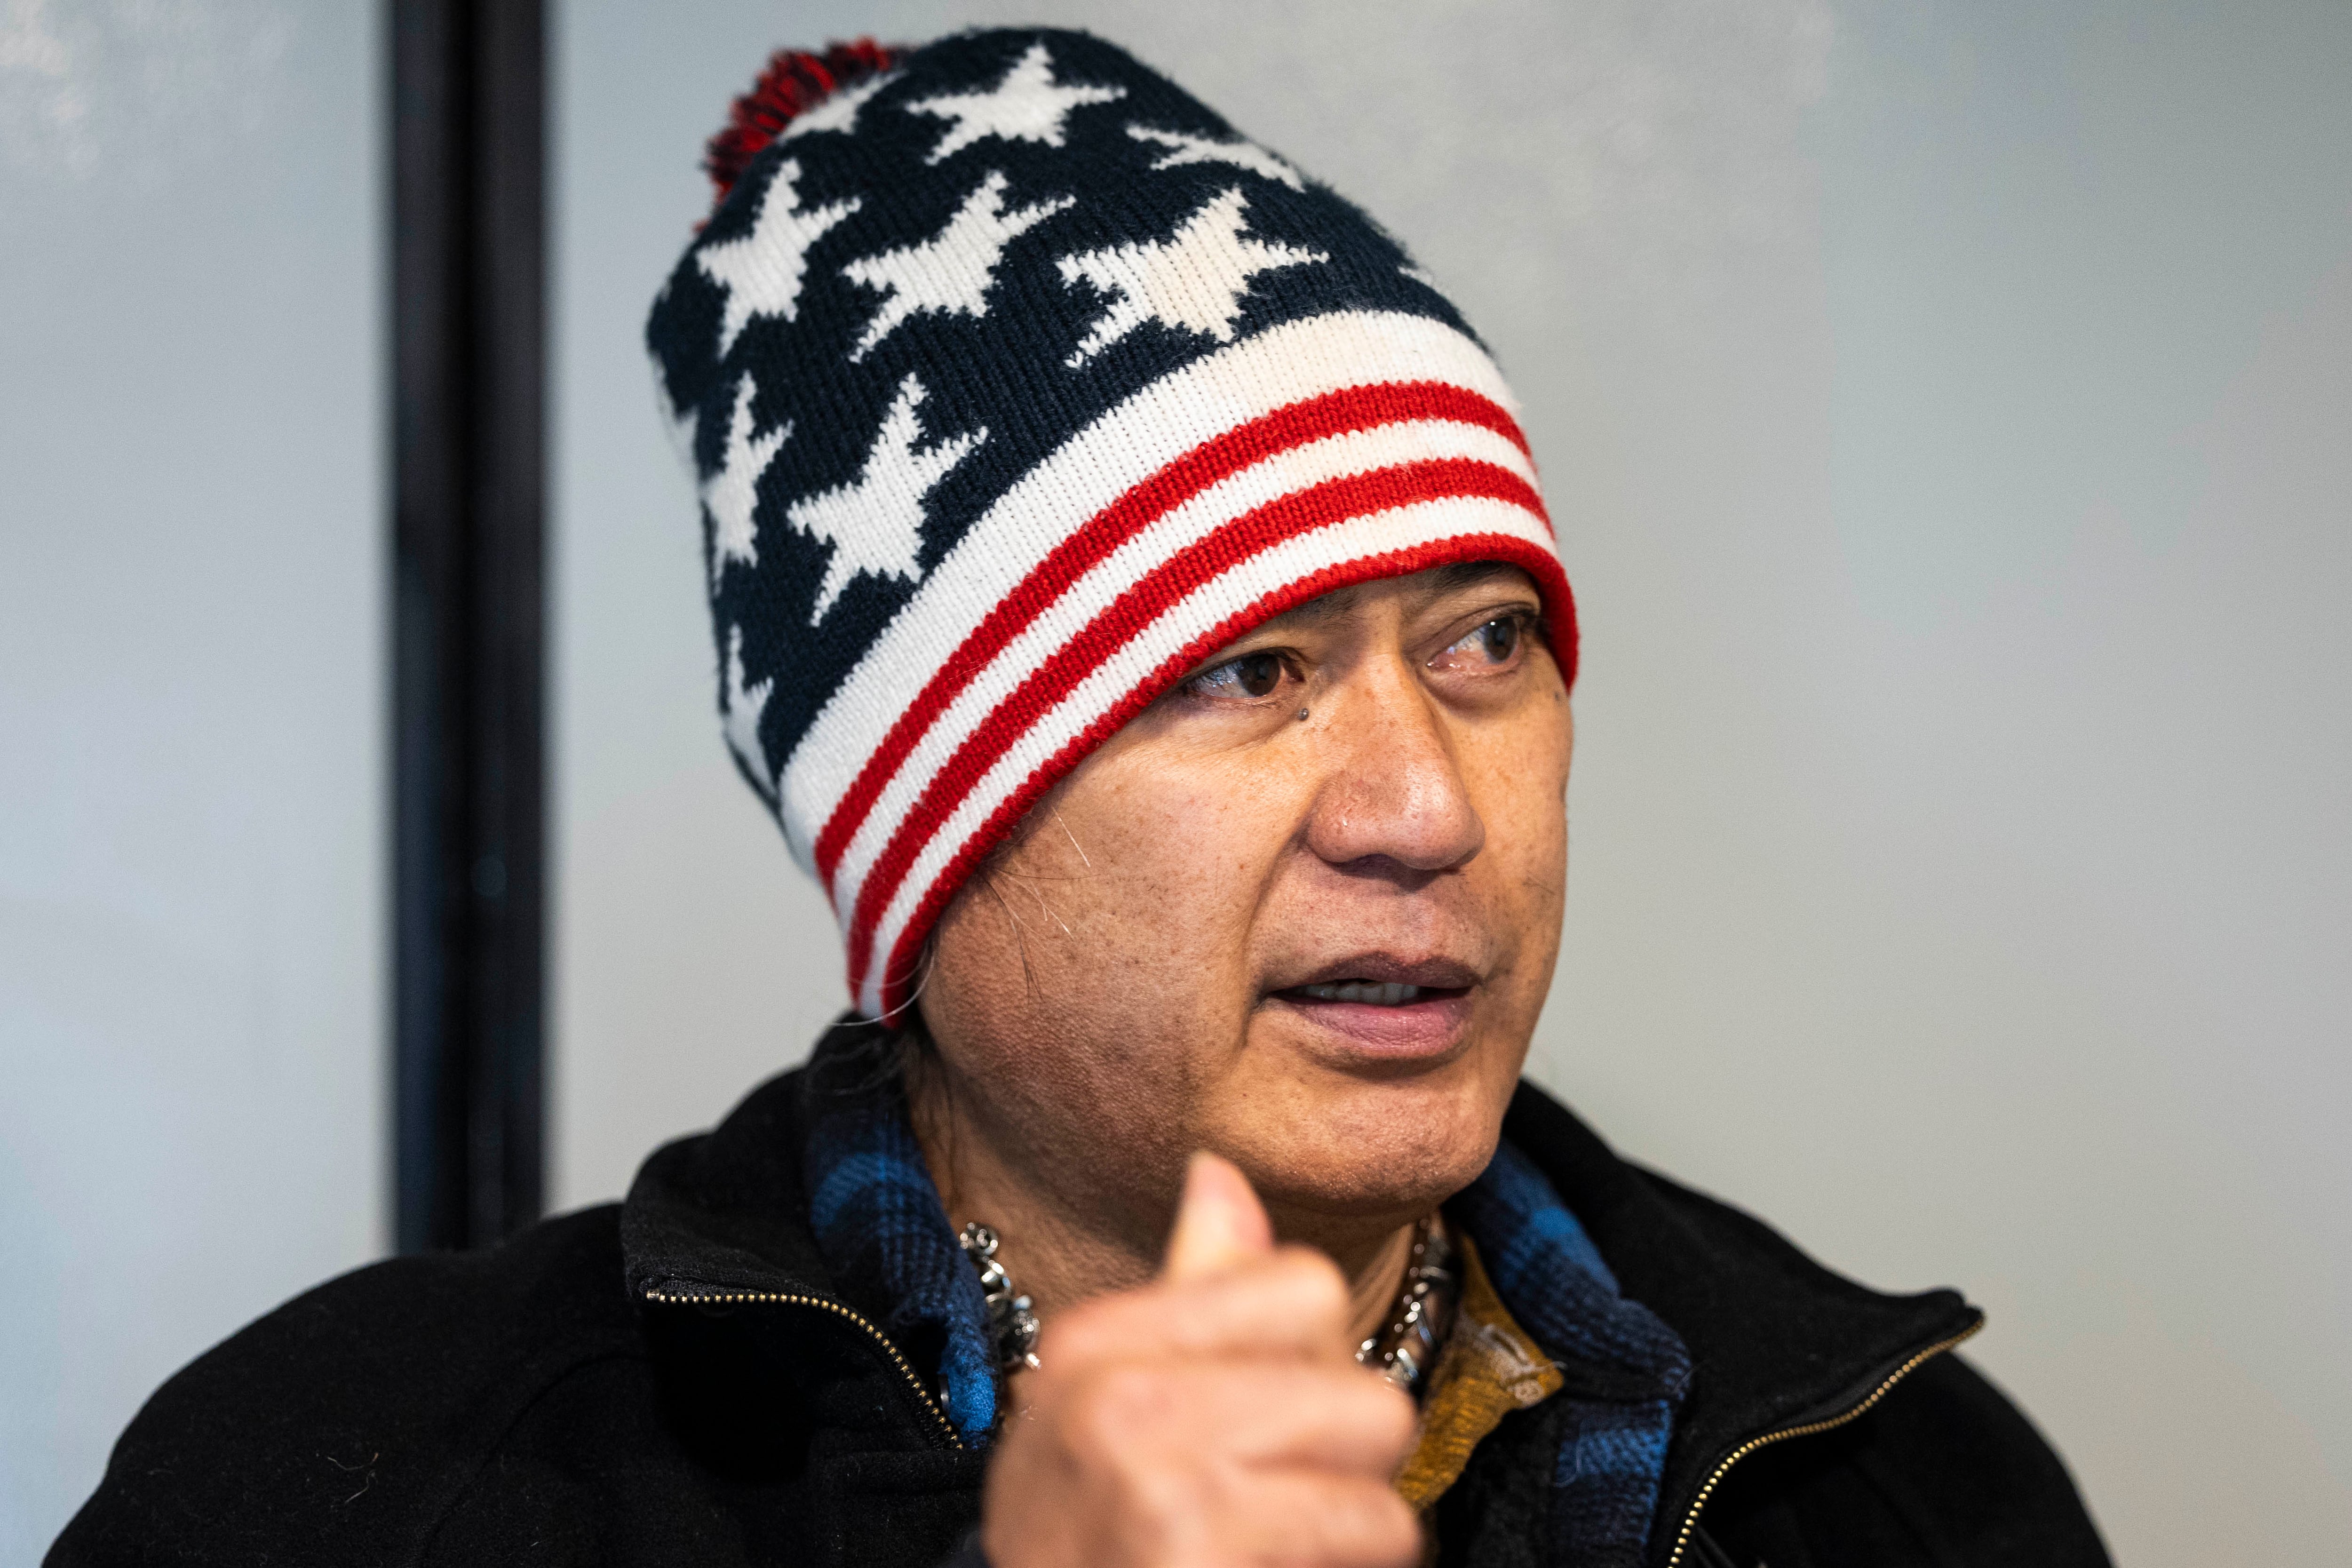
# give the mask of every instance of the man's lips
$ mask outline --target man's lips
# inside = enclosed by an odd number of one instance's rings
[[[1480,978],[1469,965],[1443,956],[1410,959],[1386,953],[1363,953],[1315,967],[1303,977],[1271,990],[1267,1001],[1344,1040],[1344,1056],[1393,1061],[1422,1060],[1450,1056],[1465,1039],[1472,1009],[1470,993]]]
[[[1319,965],[1294,978],[1284,976],[1268,993],[1296,1001],[1395,1006],[1423,1000],[1432,994],[1461,994],[1478,983],[1477,972],[1461,961],[1444,956],[1408,958],[1382,952],[1351,954]]]

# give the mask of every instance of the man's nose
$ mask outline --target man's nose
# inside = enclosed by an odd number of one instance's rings
[[[1327,751],[1330,770],[1307,823],[1307,844],[1326,863],[1344,867],[1383,858],[1412,871],[1432,872],[1458,867],[1473,858],[1484,845],[1485,829],[1456,762],[1444,714],[1407,658],[1372,660],[1320,703],[1315,741]]]

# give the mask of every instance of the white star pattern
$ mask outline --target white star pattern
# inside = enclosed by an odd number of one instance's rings
[[[1328,254],[1243,237],[1247,201],[1237,187],[1227,189],[1192,213],[1167,240],[1136,242],[1060,258],[1059,269],[1066,285],[1085,278],[1112,302],[1065,363],[1073,370],[1149,320],[1230,342],[1253,275],[1275,268],[1329,261]]]
[[[760,197],[761,205],[751,231],[737,239],[701,249],[697,258],[701,271],[729,290],[719,350],[723,357],[753,315],[779,315],[788,321],[795,320],[808,250],[814,242],[861,206],[861,198],[853,196],[813,211],[802,210],[795,186],[802,172],[798,160],[784,160]]]
[[[1045,44],[1034,44],[994,87],[987,91],[942,95],[904,103],[907,111],[955,121],[926,160],[935,165],[959,150],[990,137],[1034,142],[1056,148],[1064,146],[1065,120],[1078,107],[1114,101],[1127,95],[1123,87],[1057,84]]]
[[[758,480],[793,430],[792,421],[763,436],[755,436],[751,405],[757,391],[753,380],[748,373],[741,379],[728,433],[721,468],[704,486],[702,499],[713,520],[710,590],[715,595],[729,561],[757,564],[758,555],[754,538]]]
[[[1152,162],[1151,170],[1161,171],[1183,165],[1218,163],[1234,165],[1279,182],[1297,191],[1304,191],[1304,179],[1297,170],[1274,153],[1242,138],[1221,142],[1206,137],[1129,123],[1126,134],[1138,141],[1154,142],[1171,150]]]
[[[797,501],[788,511],[788,521],[814,539],[832,542],[834,548],[810,620],[812,626],[821,621],[856,574],[890,575],[911,581],[918,574],[926,497],[942,478],[988,437],[985,426],[943,440],[925,452],[914,447],[922,432],[915,412],[928,395],[919,377],[910,373],[902,382],[856,481]]]
[[[849,357],[855,363],[898,325],[920,311],[956,312],[976,317],[986,313],[988,291],[1007,243],[1074,203],[1074,197],[1060,197],[1007,213],[1003,200],[1009,183],[1003,173],[992,171],[966,199],[939,235],[928,241],[850,262],[842,268],[844,277],[886,295],[883,304]]]
[[[761,785],[761,797],[772,805],[777,792],[759,733],[760,721],[775,682],[772,677],[746,689],[741,652],[743,635],[740,625],[730,628],[723,692],[723,729],[730,748]]]
[[[829,95],[814,107],[800,113],[775,138],[780,142],[817,132],[829,132],[854,133],[858,114],[870,100],[898,79],[899,73],[890,72],[870,78]]]

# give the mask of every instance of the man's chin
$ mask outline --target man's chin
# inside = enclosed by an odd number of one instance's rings
[[[1339,1215],[1385,1215],[1423,1211],[1474,1182],[1492,1157],[1508,1093],[1499,1100],[1472,1062],[1458,1055],[1447,1065],[1407,1076],[1368,1078],[1346,1072],[1315,1072],[1272,1093],[1247,1096],[1242,1107],[1247,1121],[1219,1142],[1263,1185],[1271,1203]]]

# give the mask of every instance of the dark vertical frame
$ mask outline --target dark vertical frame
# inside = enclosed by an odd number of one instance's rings
[[[394,1130],[397,1246],[404,1251],[481,1245],[537,1217],[543,1191],[544,790],[543,751],[545,288],[545,34],[541,0],[388,0],[393,77],[392,332],[394,422],[392,638]]]

